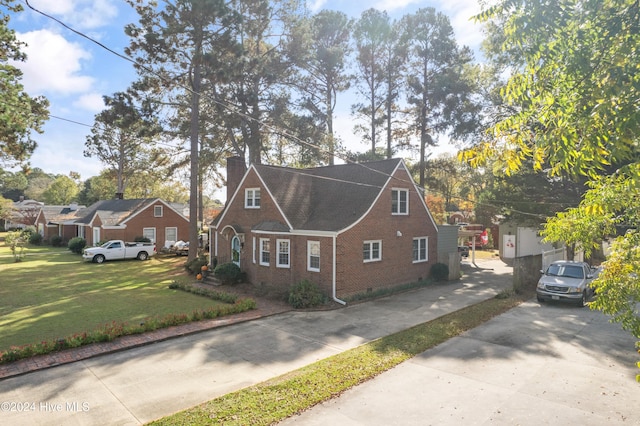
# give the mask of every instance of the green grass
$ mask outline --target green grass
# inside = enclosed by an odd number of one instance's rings
[[[44,246],[27,248],[22,262],[14,262],[9,249],[0,242],[0,352],[11,347],[66,337],[72,334],[93,330],[107,323],[115,322],[140,323],[147,318],[175,314],[190,313],[197,309],[206,309],[223,304],[217,301],[168,287],[173,280],[186,278],[183,266],[185,258],[156,256],[148,261],[131,260],[108,262],[100,265],[84,262],[81,257],[66,250]]]
[[[350,388],[366,381],[418,354],[479,325],[521,303],[523,299],[515,297],[490,299],[409,329],[377,340],[331,357],[271,380],[226,395],[151,423],[155,425],[190,425],[194,424],[245,425],[270,425],[339,395]]]

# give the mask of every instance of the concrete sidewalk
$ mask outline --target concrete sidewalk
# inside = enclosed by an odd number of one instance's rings
[[[492,297],[504,289],[511,287],[511,269],[498,260],[477,262],[482,270],[466,268],[469,273],[461,281],[442,284],[336,310],[315,312],[290,312],[187,336],[6,379],[0,381],[0,423],[13,425],[42,424],[119,425],[140,424],[282,374],[343,351]],[[400,375],[395,388],[364,396],[365,400],[392,413],[396,407],[395,417],[389,418],[374,412],[349,415],[339,419],[325,418],[322,424],[338,421],[343,424],[381,424],[428,424],[423,412],[412,412],[440,394],[452,396],[467,388],[473,391],[471,397],[459,394],[460,406],[488,390],[488,395],[498,395],[498,378],[511,377],[511,394],[515,394],[525,380],[530,383],[533,372],[538,374],[539,384],[531,392],[544,394],[545,372],[563,380],[560,366],[540,359],[534,368],[494,369],[495,360],[526,358],[530,337],[544,356],[555,356],[558,348],[545,340],[558,330],[575,340],[575,329],[584,330],[594,312],[562,307],[552,312],[569,309],[568,330],[551,323],[538,324],[538,328],[551,330],[539,335],[522,334],[519,328],[537,317],[525,317],[518,323],[521,314],[505,314],[489,334],[492,338],[477,338],[479,347],[453,345],[452,352],[436,359],[453,362],[458,358],[462,366],[451,366],[452,372],[435,371],[430,377],[412,370],[433,357],[427,354],[451,347],[449,341],[387,373]],[[602,360],[613,378],[604,382],[606,392],[615,392],[612,381],[629,380],[631,374],[619,354],[629,350],[625,345],[634,340],[628,335],[605,340],[609,329],[605,327],[598,339],[615,346],[617,355]],[[446,419],[461,421],[452,410],[433,418],[433,424],[447,424]],[[324,417],[312,410],[306,416],[292,419],[306,425]],[[503,348],[500,339],[522,342],[523,347],[512,353]],[[569,346],[576,356],[574,370],[579,370],[586,356]],[[600,348],[595,340],[589,348],[594,357],[611,347]],[[465,421],[473,424],[478,418],[471,409],[465,412]],[[410,391],[411,397],[391,398],[403,387]],[[479,379],[477,369],[495,376],[495,380]],[[632,411],[640,397],[638,393],[630,392],[636,403],[627,407]],[[380,382],[376,379],[353,390],[357,391]],[[476,403],[475,408],[484,414],[489,408]],[[452,342],[470,342],[469,334]],[[595,368],[590,365],[585,374],[591,377]],[[557,414],[558,400],[550,409]],[[490,357],[474,358],[478,352]],[[562,365],[572,362],[569,355]],[[575,404],[573,396],[564,398]]]

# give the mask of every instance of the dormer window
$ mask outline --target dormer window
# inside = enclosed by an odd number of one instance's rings
[[[392,189],[392,206],[391,204],[392,215],[408,215],[408,189]]]
[[[245,208],[250,209],[260,209],[260,188],[249,188],[245,190]]]

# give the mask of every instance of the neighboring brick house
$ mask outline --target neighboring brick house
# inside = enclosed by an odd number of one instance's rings
[[[75,223],[78,212],[85,207],[72,204],[68,206],[55,206],[43,205],[38,214],[35,221],[35,225],[45,241],[49,240],[54,236],[61,236],[64,242],[79,235],[79,228]]]
[[[21,229],[30,226],[35,226],[35,221],[44,203],[33,200],[26,200],[21,196],[19,201],[13,202],[9,217],[5,220],[0,220],[0,225],[5,229]]]
[[[78,228],[78,235],[85,238],[88,246],[95,245],[99,242],[112,239],[119,239],[127,241],[133,241],[135,237],[143,236],[148,238],[160,248],[179,240],[188,240],[189,219],[160,198],[151,199],[116,199],[99,201],[79,212],[74,223]]]
[[[335,300],[342,302],[339,298],[418,281],[429,276],[431,266],[437,261],[437,227],[426,205],[423,195],[414,182],[403,160],[395,159],[359,164],[351,164],[305,169],[296,169],[253,164],[246,173],[243,158],[231,157],[227,164],[227,205],[211,226],[211,254],[217,258],[218,264],[233,261],[245,272],[249,282],[271,286],[284,290],[305,279],[315,283]]]

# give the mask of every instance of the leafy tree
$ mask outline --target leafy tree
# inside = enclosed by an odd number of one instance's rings
[[[337,93],[346,90],[350,87],[351,79],[347,72],[347,61],[350,50],[350,29],[352,22],[343,12],[323,10],[300,24],[296,29],[292,41],[302,52],[298,58],[299,64],[303,71],[303,75],[299,87],[303,94],[303,107],[308,110],[326,132],[326,143],[328,155],[328,163],[333,166],[336,147],[334,133],[333,122],[337,99]]]
[[[11,218],[13,210],[13,204],[12,200],[4,198],[5,197],[0,196],[0,220],[7,220]]]
[[[521,72],[514,74],[503,91],[506,102],[514,106],[513,113],[492,128],[492,137],[474,149],[465,152],[460,156],[475,165],[484,163],[490,158],[499,158],[505,173],[513,173],[531,160],[534,169],[541,170],[548,164],[550,175],[584,175],[590,178],[589,189],[578,207],[560,213],[546,223],[544,234],[547,240],[574,244],[589,252],[605,238],[614,238],[610,255],[604,265],[604,271],[594,282],[599,299],[592,305],[611,315],[636,337],[640,339],[640,323],[636,308],[640,298],[638,235],[636,230],[638,226],[640,168],[638,156],[640,69],[637,53],[640,49],[640,4],[634,0],[617,0],[585,1],[574,0],[530,2],[503,0],[478,18],[502,23],[505,53],[518,53]]]
[[[31,130],[42,134],[42,126],[48,118],[48,101],[42,96],[32,98],[25,91],[21,83],[22,73],[19,69],[9,63],[9,61],[17,61],[22,62],[26,60],[26,55],[21,51],[22,44],[15,38],[15,31],[8,27],[10,16],[0,9],[0,96],[3,100],[0,104],[0,163],[12,164],[26,162],[36,147],[36,143],[31,137]],[[16,13],[24,10],[20,4],[15,5],[13,0],[0,0],[0,5],[3,9]]]
[[[356,130],[361,132],[371,145],[371,152],[375,153],[377,139],[380,133],[380,127],[384,120],[384,103],[386,92],[384,85],[386,69],[383,62],[385,58],[385,47],[391,35],[391,23],[387,14],[376,9],[368,9],[362,13],[360,18],[356,23],[353,35],[357,51],[356,62],[357,67],[356,82],[357,92],[366,99],[365,103],[353,104],[352,109],[354,115],[366,118],[369,126],[357,126]]]
[[[352,106],[352,110],[355,115],[368,119],[368,126],[358,125],[355,130],[363,134],[365,139],[371,143],[372,152],[375,154],[378,138],[386,125],[386,157],[391,158],[393,154],[393,140],[402,138],[401,134],[394,130],[394,116],[396,111],[406,63],[407,51],[407,33],[400,23],[396,21],[391,21],[387,14],[376,9],[367,9],[356,23],[353,35],[355,41],[357,54],[356,58],[357,72],[355,78],[355,83],[359,94],[367,101],[358,103]]]
[[[137,11],[140,16],[139,25],[130,24],[125,27],[125,31],[131,39],[130,45],[126,50],[127,54],[136,59],[136,67],[142,79],[136,86],[137,89],[151,94],[169,108],[169,113],[176,114],[176,110],[188,111],[180,125],[185,125],[189,130],[188,134],[190,159],[189,169],[190,177],[190,211],[189,244],[195,247],[198,243],[197,213],[198,209],[200,112],[205,67],[223,64],[220,58],[228,51],[229,41],[229,26],[235,18],[228,6],[223,0],[188,0],[165,1],[162,8],[156,8],[155,3],[148,4],[141,0],[127,0]],[[189,260],[195,257],[195,251],[189,253]]]
[[[100,200],[105,200],[114,198],[117,191],[117,185],[116,180],[113,176],[113,170],[102,170],[98,176],[91,177],[85,180],[78,195],[78,203],[83,205],[88,206]]]
[[[27,187],[24,191],[25,197],[35,200],[42,201],[44,191],[52,184],[55,179],[54,175],[46,173],[41,168],[35,168],[30,170],[27,176],[28,183]]]
[[[24,249],[28,242],[28,238],[29,234],[23,231],[14,231],[8,232],[5,236],[5,244],[9,247],[14,259],[14,262],[19,262],[23,260],[24,254]]]
[[[545,218],[556,213],[578,205],[586,188],[583,179],[564,177],[551,177],[543,171],[537,171],[533,169],[532,161],[528,160],[525,168],[508,176],[501,172],[501,167],[497,164],[495,171],[490,167],[485,169],[486,178],[485,184],[480,190],[482,203],[493,207],[494,214],[501,214],[507,220],[513,220],[519,223],[538,227]]]
[[[446,205],[443,197],[437,194],[428,193],[425,197],[425,201],[433,217],[437,224],[446,224],[448,218],[447,213],[445,209]]]
[[[287,40],[289,32],[299,8],[298,1],[282,0],[246,0],[230,2],[235,15],[243,17],[238,24],[233,26],[231,33],[234,43],[234,54],[225,59],[228,71],[225,81],[215,87],[217,99],[222,99],[226,106],[230,100],[237,108],[222,107],[219,112],[225,121],[226,135],[232,143],[236,153],[247,158],[249,164],[261,164],[263,154],[267,149],[281,124],[279,113],[287,113],[290,96],[286,88],[291,82],[293,67],[287,52]]]
[[[419,164],[419,183],[422,188],[425,184],[426,148],[438,145],[434,134],[448,130],[453,136],[462,136],[465,132],[476,131],[473,104],[470,100],[473,88],[465,76],[465,67],[469,66],[472,56],[468,48],[458,48],[448,17],[432,8],[422,8],[414,14],[403,17],[404,25],[409,34],[408,101],[411,107],[412,129],[419,138],[420,153]]]
[[[55,179],[47,189],[43,193],[43,200],[46,204],[57,205],[67,205],[76,199],[79,192],[78,185],[69,177],[62,175]]]
[[[28,185],[28,181],[26,175],[22,172],[15,172],[0,170],[0,193],[3,197],[8,198],[14,201],[18,201],[20,197],[24,195],[24,191]]]
[[[161,130],[152,117],[150,112],[145,113],[138,108],[131,92],[119,92],[111,96],[103,96],[104,102],[107,108],[95,116],[95,125],[91,128],[91,135],[86,137],[84,156],[97,158],[116,174],[116,190],[117,194],[124,194],[128,180],[132,175],[145,169],[155,167],[153,144],[153,140]]]

